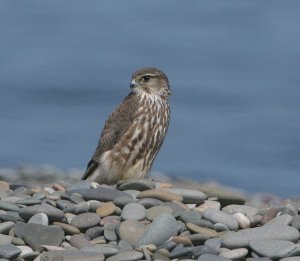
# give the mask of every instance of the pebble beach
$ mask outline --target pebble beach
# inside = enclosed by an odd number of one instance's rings
[[[53,176],[51,171],[41,173],[41,169],[26,168],[16,170],[0,169],[0,260],[35,261],[60,261],[83,260],[91,261],[176,260],[223,261],[234,260],[263,261],[273,260],[288,261],[300,261],[300,246],[299,242],[300,218],[299,212],[300,204],[299,199],[284,199],[271,195],[251,195],[214,184],[203,184],[192,181],[176,180],[165,176],[136,180],[122,181],[113,186],[102,185],[92,182],[79,180],[80,174],[75,171],[70,176],[64,176],[58,172]]]

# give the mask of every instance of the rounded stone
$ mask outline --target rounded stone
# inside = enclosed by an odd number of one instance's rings
[[[297,247],[295,244],[289,241],[281,240],[252,240],[254,241],[250,241],[249,245],[251,249],[261,256],[269,257],[273,260],[281,259],[282,258],[287,257],[293,253]],[[298,247],[298,256],[299,254],[299,245]]]
[[[0,258],[8,259],[10,260],[14,259],[18,256],[20,255],[21,251],[22,250],[12,244],[8,243],[10,244],[1,245],[0,248]]]
[[[175,194],[180,195],[183,199],[183,203],[188,204],[195,204],[204,203],[202,202],[206,199],[206,195],[202,192],[197,190],[187,189],[177,188],[173,188],[171,189],[167,189],[167,191],[169,191]]]
[[[106,203],[105,203],[96,210],[96,214],[100,216],[101,217],[105,217],[111,215],[115,212],[116,208],[115,204],[111,203],[113,202],[108,202]]]
[[[21,209],[19,213],[20,217],[24,218],[22,219],[28,220],[33,216],[39,213],[43,213],[47,215],[49,220],[52,221],[59,221],[63,219],[64,217],[64,212],[56,208],[49,205],[33,205],[35,206],[31,206]]]
[[[124,207],[126,204],[136,202],[130,197],[124,197],[120,196],[122,197],[117,197],[117,198],[113,200],[113,202],[116,206],[120,207]]]
[[[163,206],[164,204],[164,202],[160,200],[152,198],[143,198],[139,200],[138,199],[137,203],[142,204],[146,209],[156,206]]]
[[[146,214],[146,210],[145,210],[144,206],[138,203],[130,203],[126,205],[125,205],[123,209],[122,214],[121,216],[123,220],[133,219],[134,220],[141,220],[145,219]]]
[[[104,235],[105,239],[107,239],[109,241],[113,241],[117,240],[117,236],[115,232],[116,225],[111,223],[108,223],[104,225]]]
[[[199,225],[199,222],[201,222],[202,216],[200,212],[198,211],[185,211],[187,210],[183,211],[180,217],[180,219],[186,223],[192,223],[196,225]]]
[[[72,225],[64,223],[58,222],[53,222],[53,226],[54,225],[61,227],[64,231],[65,233],[69,235],[78,234],[80,233],[80,230],[76,227]]]
[[[12,203],[4,201],[0,201],[0,209],[3,210],[10,211],[19,212],[20,210],[20,208],[16,205]]]
[[[205,254],[201,255],[198,259],[198,261],[232,261],[228,258],[216,255],[210,254]]]
[[[95,189],[81,190],[77,192],[82,195],[85,200],[97,200],[103,202],[108,202],[113,201],[119,197],[126,197],[132,199],[132,198],[128,193],[109,188],[104,188],[103,187]]]
[[[0,223],[0,234],[6,234],[10,229],[14,227],[15,223],[11,221],[6,221],[8,222],[4,222]]]
[[[203,218],[208,220],[212,222],[213,223],[222,223],[227,226],[230,230],[237,230],[238,228],[238,223],[234,217],[226,213],[216,209],[208,209],[203,212]]]
[[[92,247],[93,245],[81,234],[75,234],[77,235],[72,235],[69,241],[72,246],[78,249],[81,249],[83,247]]]
[[[176,218],[180,216],[181,216],[181,215],[185,210],[186,209],[182,207],[180,202],[180,205],[175,203],[176,202],[165,202],[165,204],[164,205],[171,208],[172,210],[172,215]]]
[[[293,216],[292,220],[291,225],[297,229],[300,230],[300,215],[296,215],[294,216]]]
[[[100,222],[100,217],[95,213],[83,213],[74,217],[71,221],[71,225],[72,225],[80,229],[85,229],[98,225]]]
[[[141,260],[143,257],[143,253],[138,251],[132,250],[128,250],[130,251],[125,251],[121,253],[115,255],[107,258],[106,261],[130,261]]]
[[[138,247],[140,247],[144,245],[153,244],[157,246],[158,246],[167,240],[171,237],[177,235],[178,231],[176,219],[170,214],[165,213],[159,216],[148,226],[136,245]]]
[[[139,222],[135,220],[127,220],[123,222],[122,222],[119,228],[119,235],[122,240],[125,240],[128,241],[133,247],[145,231],[146,230],[146,226]]]
[[[101,245],[95,245],[91,247],[84,247],[80,249],[80,251],[87,252],[93,252],[102,254],[106,257],[108,257],[117,254],[119,252],[117,248],[117,247],[111,245],[105,244]]]
[[[240,213],[236,213],[232,216],[237,220],[239,227],[244,229],[246,228],[250,228],[250,221],[244,214]]]
[[[119,190],[136,190],[141,191],[154,189],[155,187],[155,182],[152,181],[148,179],[132,179],[128,180],[125,180],[118,183],[117,186]]]
[[[172,209],[170,207],[164,206],[155,206],[153,207],[152,207],[146,210],[146,218],[151,221],[153,221],[155,218],[164,213],[167,213],[172,214]]]
[[[207,236],[209,238],[213,238],[218,237],[218,233],[215,230],[211,229],[198,226],[191,223],[187,223],[186,226],[188,229],[195,233],[197,233]]]
[[[48,216],[46,214],[42,213],[38,213],[34,215],[29,219],[28,223],[33,223],[42,225],[46,226],[50,225],[49,224]]]
[[[221,210],[224,212],[231,215],[237,213],[241,213],[248,217],[251,216],[257,215],[258,213],[258,209],[254,207],[245,205],[239,205],[233,204],[231,205],[226,206]]]
[[[219,209],[221,208],[221,204],[217,201],[211,200],[205,200],[204,203],[194,209],[197,211],[203,212],[207,209],[208,209],[212,208],[220,210]]]
[[[99,226],[95,226],[90,228],[85,231],[85,236],[91,239],[91,240],[98,237],[102,236],[104,232],[104,227]]]
[[[248,253],[248,249],[246,248],[237,248],[239,249],[235,249],[227,251],[220,253],[220,256],[223,257],[233,260],[240,260],[245,257]]]
[[[153,190],[147,190],[139,193],[137,196],[138,199],[145,198],[153,198],[158,199],[164,201],[180,201],[180,203],[183,199],[182,196],[176,194],[168,191],[166,190],[155,189]]]

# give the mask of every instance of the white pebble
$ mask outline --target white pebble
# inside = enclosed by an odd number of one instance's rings
[[[233,215],[236,220],[237,220],[239,227],[244,229],[245,228],[250,228],[250,221],[244,214],[240,213],[236,213]]]

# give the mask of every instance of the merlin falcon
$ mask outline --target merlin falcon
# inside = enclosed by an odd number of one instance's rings
[[[171,93],[168,78],[161,70],[153,67],[146,67],[135,72],[132,76],[132,80],[130,86],[132,90],[119,106],[111,113],[106,122],[94,154],[88,164],[82,179],[94,181],[100,184],[114,184],[121,180],[128,179],[145,177],[151,168],[154,160],[161,147],[168,129],[170,115],[170,111],[168,98]]]

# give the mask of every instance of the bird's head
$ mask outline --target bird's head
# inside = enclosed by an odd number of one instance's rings
[[[152,67],[146,67],[136,71],[132,76],[132,80],[130,86],[133,92],[136,93],[145,93],[157,95],[164,97],[168,97],[171,93],[168,79],[166,75],[160,70],[156,68]]]

